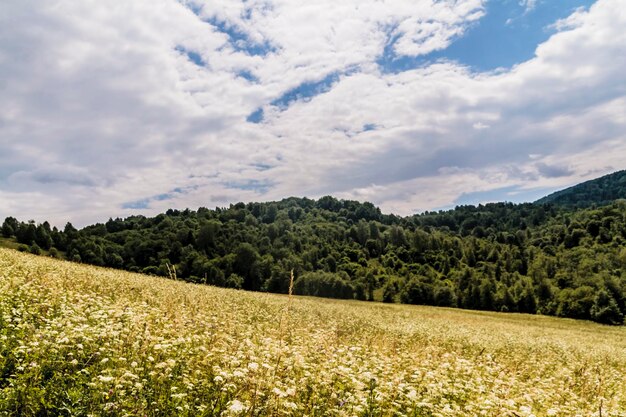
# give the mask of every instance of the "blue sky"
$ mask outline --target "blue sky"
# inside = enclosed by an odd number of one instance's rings
[[[484,203],[508,201],[516,203],[529,202],[535,201],[551,193],[553,190],[549,188],[529,190],[522,190],[517,186],[509,186],[486,191],[480,191],[461,194],[454,202],[454,206],[461,205],[476,205],[477,203]],[[443,207],[440,209],[446,209],[451,207]]]
[[[476,71],[492,71],[501,68],[508,68],[533,58],[537,46],[548,39],[556,30],[550,26],[555,22],[568,16],[580,7],[588,8],[594,2],[589,0],[547,0],[534,2],[530,5],[516,0],[489,1],[485,5],[485,15],[467,29],[466,33],[456,39],[446,48],[432,52],[426,55],[414,57],[403,56],[397,57],[393,51],[389,43],[380,61],[384,71],[399,72],[431,63],[438,60],[451,60],[470,67]]]
[[[428,210],[494,201],[532,201],[555,190],[620,169],[626,156],[626,36],[626,9],[620,1],[548,0],[416,0],[319,0],[303,3],[286,0],[235,0],[223,3],[204,0],[145,0],[98,2],[59,0],[56,8],[41,2],[8,1],[0,17],[0,216],[83,225],[114,217],[135,214],[153,215],[171,208],[224,206],[240,201],[269,201],[296,195],[317,198],[325,195],[371,201],[385,211],[404,215]]]

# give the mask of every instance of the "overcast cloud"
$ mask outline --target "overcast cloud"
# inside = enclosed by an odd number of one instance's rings
[[[152,215],[171,208],[224,206],[239,201],[266,201],[292,196],[319,197],[325,195],[372,201],[386,211],[402,215],[456,205],[476,193],[489,199],[523,201],[625,167],[626,143],[626,3],[621,0],[599,0],[590,7],[567,11],[566,16],[544,29],[548,34],[532,56],[513,66],[484,72],[462,62],[443,59],[418,61],[446,48],[472,31],[489,14],[489,2],[477,0],[437,1],[382,0],[249,0],[207,1],[143,0],[5,0],[0,7],[0,215],[63,224],[68,221],[81,225],[137,213]],[[521,20],[541,11],[542,1],[513,1]],[[412,68],[393,69],[403,58],[416,60]]]

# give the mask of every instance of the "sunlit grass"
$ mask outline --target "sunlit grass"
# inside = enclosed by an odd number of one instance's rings
[[[201,416],[205,415],[470,416],[626,416],[626,332],[623,328],[538,316],[489,313],[421,307],[294,297],[285,318],[288,301],[286,296],[228,290],[74,264],[0,249],[0,413],[11,415],[36,415],[46,409],[49,415]]]

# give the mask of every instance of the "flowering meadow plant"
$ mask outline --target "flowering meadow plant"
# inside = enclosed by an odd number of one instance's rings
[[[466,416],[626,416],[626,329],[570,320],[535,316],[296,297],[230,290],[81,265],[0,249],[0,415],[129,416]]]

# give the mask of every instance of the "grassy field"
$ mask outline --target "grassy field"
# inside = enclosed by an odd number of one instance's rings
[[[0,248],[7,248],[27,252],[29,251],[29,247],[26,245],[18,243],[15,238],[8,238],[0,237]],[[62,259],[66,258],[65,252],[60,251],[56,251],[56,257]],[[44,256],[50,256],[50,251],[40,249],[40,254]]]
[[[0,248],[6,248],[13,249],[17,250],[20,246],[19,242],[18,244],[15,238],[8,238],[0,237]]]
[[[0,414],[32,416],[166,416],[241,415],[384,416],[626,416],[626,329],[546,317],[293,297],[221,289],[86,266],[0,249]]]

